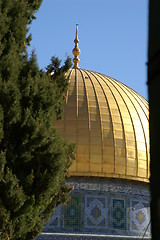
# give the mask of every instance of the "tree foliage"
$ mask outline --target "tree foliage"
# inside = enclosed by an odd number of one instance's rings
[[[56,204],[63,203],[66,199],[69,188],[65,181],[67,175],[67,171],[73,157],[73,152],[74,146],[68,144],[59,137],[53,125],[55,119],[59,119],[62,115],[64,96],[68,85],[68,81],[65,76],[65,72],[71,67],[71,62],[69,57],[61,68],[60,66],[61,62],[55,57],[51,58],[51,63],[47,68],[47,73],[39,69],[34,51],[29,59],[27,53],[27,46],[31,40],[31,36],[27,36],[28,32],[28,27],[34,18],[34,14],[40,6],[42,0],[0,0],[0,18],[1,22],[0,27],[0,240],[27,240],[34,239],[40,232],[44,223],[48,219]],[[54,74],[49,74],[54,70]]]

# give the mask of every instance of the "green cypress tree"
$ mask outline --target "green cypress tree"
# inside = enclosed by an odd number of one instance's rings
[[[35,54],[28,58],[27,51],[27,46],[32,38],[29,35],[27,38],[28,26],[34,18],[34,13],[40,6],[42,0],[0,0],[0,18],[1,22],[0,29],[0,240],[27,240],[34,239],[41,231],[44,223],[50,216],[55,206],[63,202],[67,199],[69,188],[65,180],[73,155],[74,146],[68,144],[59,137],[54,127],[54,120],[60,118],[62,115],[64,96],[68,85],[68,81],[65,76],[65,72],[71,67],[71,61],[68,57],[63,67],[60,67],[60,62],[57,57],[53,57],[51,63],[47,68],[47,73],[39,69]],[[50,74],[54,69],[54,74]]]

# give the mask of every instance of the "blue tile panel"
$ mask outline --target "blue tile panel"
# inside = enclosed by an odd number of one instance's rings
[[[81,228],[81,198],[80,194],[73,194],[72,193],[71,198],[67,203],[64,209],[64,225],[65,229],[66,227],[74,229],[74,228],[77,229]]]
[[[61,207],[57,207],[56,209],[55,207],[55,210],[48,223],[46,223],[44,227],[46,227],[52,231],[52,229],[56,227],[56,228],[60,228],[61,226],[60,219],[61,221]]]
[[[139,200],[135,199],[130,199],[130,231],[131,231],[136,233],[137,231],[143,233],[145,231],[149,234],[151,230],[150,227],[150,209],[149,202]]]
[[[122,230],[126,230],[126,213],[125,200],[123,199],[112,199],[111,206],[111,228],[113,229]]]
[[[65,233],[96,234],[104,235],[103,234],[127,236],[138,236],[142,237],[145,231],[145,237],[149,237],[151,235],[150,222],[150,197],[149,186],[146,184],[128,181],[108,180],[103,181],[98,179],[76,179],[69,180],[69,185],[74,186],[74,190],[71,194],[71,197],[65,206],[58,207],[48,223],[45,224],[43,232],[48,233]]]
[[[86,194],[85,197],[85,222],[84,227],[90,229],[90,228],[97,229],[107,229],[107,216],[106,212],[107,206],[107,197],[105,196],[98,195],[98,196],[95,194]]]

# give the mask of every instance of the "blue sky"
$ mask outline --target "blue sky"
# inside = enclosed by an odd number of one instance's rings
[[[32,34],[32,40],[30,50],[35,48],[40,68],[45,68],[50,62],[51,57],[55,55],[64,61],[67,55],[72,56],[72,50],[74,47],[74,42],[76,26],[77,22],[79,25],[79,45],[81,52],[79,66],[84,69],[93,70],[110,76],[124,83],[136,91],[147,99],[148,98],[147,87],[147,69],[148,27],[148,0],[81,0],[77,1],[73,0],[44,0],[39,10],[36,15],[37,19],[32,24],[30,31]]]

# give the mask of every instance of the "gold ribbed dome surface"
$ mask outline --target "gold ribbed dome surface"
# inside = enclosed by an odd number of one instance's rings
[[[96,72],[75,68],[69,71],[69,88],[67,93],[63,119],[56,122],[56,127],[63,138],[70,142],[74,142],[76,146],[75,154],[76,158],[73,162],[70,168],[70,176],[93,176],[119,178],[149,182],[149,126],[149,111],[148,102],[141,96],[130,88],[118,81],[112,78]]]

